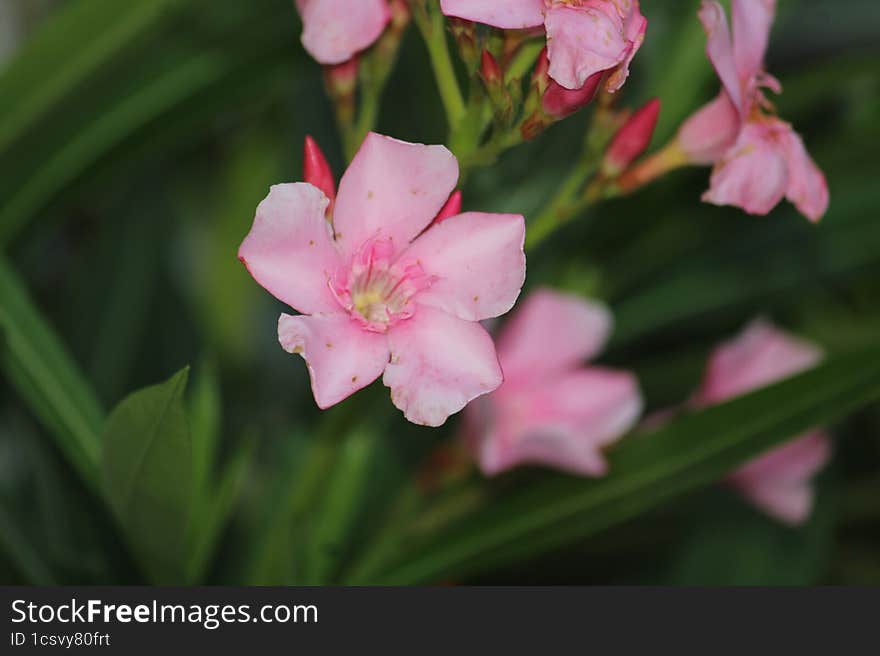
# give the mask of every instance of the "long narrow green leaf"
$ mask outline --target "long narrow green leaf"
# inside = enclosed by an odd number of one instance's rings
[[[0,242],[6,241],[34,211],[64,185],[70,183],[82,169],[94,163],[100,154],[108,151],[127,136],[170,108],[190,97],[195,89],[202,88],[217,80],[224,71],[223,62],[212,53],[184,63],[177,69],[144,86],[136,93],[108,110],[101,121],[88,124],[70,141],[62,146],[10,197],[5,199],[0,215]]]
[[[811,371],[727,403],[683,416],[651,434],[634,434],[610,454],[611,474],[594,482],[553,474],[490,500],[480,510],[470,513],[440,534],[410,535],[382,566],[358,572],[348,583],[404,584],[437,580],[443,577],[462,577],[481,569],[492,568],[541,553],[584,538],[715,481],[740,464],[810,428],[834,422],[863,405],[880,399],[880,348],[836,358]]]
[[[34,413],[53,436],[58,446],[89,485],[96,486],[103,412],[96,395],[60,342],[34,305],[18,277],[1,256],[0,258],[0,363],[5,375]]]
[[[130,46],[133,41],[156,24],[171,6],[183,4],[180,0],[131,0],[121,3],[116,0],[78,0],[67,4],[27,44],[0,80],[0,97],[15,101],[0,103],[0,151],[4,150],[42,117],[45,112],[98,68],[110,61],[123,49]]]

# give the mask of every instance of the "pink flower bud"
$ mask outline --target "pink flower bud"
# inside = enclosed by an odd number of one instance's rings
[[[433,221],[433,224],[438,224],[445,220],[461,213],[462,205],[462,193],[459,189],[452,193],[447,201]]]
[[[645,151],[650,143],[658,120],[660,109],[660,102],[658,98],[654,98],[647,103],[633,114],[618,131],[610,143],[602,165],[602,172],[606,177],[614,178],[629,167],[631,163]]]
[[[547,114],[558,120],[565,118],[592,102],[605,76],[605,72],[600,72],[589,77],[580,89],[570,90],[563,87],[551,79],[542,99],[542,107]]]
[[[326,158],[320,148],[311,136],[306,135],[304,144],[303,163],[304,181],[309,183],[321,190],[330,202],[327,209],[327,216],[331,216],[336,194],[335,182],[334,177]]]

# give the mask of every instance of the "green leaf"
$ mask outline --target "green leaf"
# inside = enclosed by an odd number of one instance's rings
[[[189,540],[187,568],[187,583],[201,582],[222,532],[228,521],[240,497],[252,467],[257,443],[253,436],[245,435],[242,445],[229,461],[216,483],[212,481],[208,490],[211,496],[203,501],[199,516],[193,515]]]
[[[192,447],[183,397],[189,370],[185,368],[163,383],[137,391],[122,401],[108,417],[103,437],[102,465],[105,495],[123,529],[133,551],[150,581],[157,584],[179,583],[183,581],[187,527],[190,515],[192,475]]]
[[[123,3],[113,0],[80,0],[67,3],[27,44],[0,80],[0,97],[16,100],[0,105],[0,152],[19,137],[50,108],[98,68],[112,60],[135,39],[157,23],[174,0],[133,0]]]
[[[8,243],[27,223],[73,188],[101,182],[104,189],[111,188],[122,170],[132,175],[132,166],[145,162],[147,154],[166,154],[205,134],[205,127],[224,108],[243,106],[238,92],[258,81],[284,73],[293,44],[286,23],[277,19],[283,4],[267,2],[219,7],[201,0],[140,0],[122,4],[105,0],[80,0],[71,4],[77,11],[73,21],[64,13],[49,20],[47,28],[0,79],[0,97],[17,99],[0,107],[0,168],[9,173],[0,178],[0,243]],[[264,96],[244,94],[246,103],[262,102]],[[155,56],[143,57],[143,51],[151,51]],[[274,94],[279,87],[267,84]],[[77,43],[72,57],[70,43]],[[88,55],[80,59],[80,47]]]
[[[17,275],[0,255],[0,364],[7,378],[55,440],[58,446],[87,484],[97,487],[101,429],[103,421],[103,412],[96,395],[72,359],[32,302]]]
[[[45,562],[41,558],[39,551],[34,545],[30,543],[14,519],[3,505],[0,505],[0,551],[5,552],[11,562],[28,583],[34,585],[56,585],[57,583]]]
[[[527,485],[520,485],[492,496],[492,486],[480,482],[488,497],[478,510],[466,513],[450,524],[419,533],[417,529],[404,536],[376,568],[360,569],[346,584],[409,584],[463,577],[543,553],[584,538],[714,482],[742,463],[810,428],[830,424],[866,404],[880,399],[880,352],[877,348],[832,359],[811,371],[721,405],[682,416],[656,431],[632,435],[610,453],[610,475],[594,481],[547,473]]]
[[[301,585],[322,585],[333,581],[341,561],[345,555],[346,545],[354,527],[359,506],[362,502],[372,459],[376,450],[376,434],[360,426],[344,438],[337,454],[337,460],[328,477],[324,495],[316,501],[318,505],[313,514],[315,524],[309,529],[305,569]]]

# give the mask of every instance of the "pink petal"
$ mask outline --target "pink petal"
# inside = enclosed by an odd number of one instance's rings
[[[610,76],[605,87],[611,92],[615,92],[622,87],[629,75],[629,66],[643,43],[647,28],[647,19],[641,14],[639,0],[625,1],[621,3],[624,12],[624,34],[627,41],[631,44],[625,58]]]
[[[415,297],[418,303],[431,306],[469,321],[476,321],[498,316],[510,310],[515,302],[525,279],[525,257],[523,249],[525,232],[524,218],[518,215],[475,213],[467,213],[448,218],[422,234],[401,257],[401,263],[418,264],[430,281],[430,286]]]
[[[587,368],[564,375],[554,380],[536,384],[534,388],[520,387],[509,393],[504,386],[489,398],[497,424],[478,443],[478,458],[482,471],[487,475],[493,475],[521,464],[540,464],[579,475],[602,476],[608,468],[601,451],[604,447],[616,441],[634,425],[641,413],[642,401],[635,378],[629,373],[596,368]]]
[[[545,4],[544,0],[441,0],[441,9],[445,15],[482,23],[504,29],[523,29],[543,25]]]
[[[743,115],[746,110],[743,104],[742,91],[734,57],[730,31],[724,10],[719,3],[712,0],[704,0],[699,13],[699,17],[707,34],[707,53],[725,89],[736,107]]]
[[[580,89],[589,78],[598,72],[610,69],[624,62],[631,51],[631,46],[624,37],[624,23],[614,7],[597,2],[578,7],[555,6],[548,10],[545,21],[550,65],[549,74],[557,83],[568,89]]]
[[[341,180],[337,196],[334,219],[337,241],[345,253],[352,253],[368,239],[380,236],[393,242],[394,250],[399,253],[431,222],[445,204],[458,179],[458,164],[454,156],[443,146],[412,144],[370,132],[367,136]]]
[[[540,289],[530,294],[520,305],[518,310],[503,329],[498,340],[498,353],[508,382],[527,380],[565,371],[596,355],[605,345],[612,327],[612,318],[608,309],[603,305],[572,295],[564,294],[547,289]]]
[[[813,486],[808,482],[789,482],[777,483],[768,481],[741,491],[743,495],[759,508],[769,515],[782,522],[791,526],[796,526],[805,522],[811,513],[814,495]]]
[[[741,126],[739,112],[723,89],[717,98],[694,113],[681,127],[678,134],[678,143],[691,163],[703,165],[713,164],[723,156],[736,141]]]
[[[829,192],[825,176],[808,154],[802,140],[798,134],[789,129],[785,152],[789,173],[789,181],[786,196],[810,221],[817,222],[824,216],[829,204]]]
[[[767,513],[788,524],[795,525],[802,523],[808,518],[812,507],[814,494],[811,478],[829,461],[831,454],[830,440],[823,431],[816,431],[775,449],[749,463],[732,474],[728,479],[742,494]]]
[[[795,482],[807,480],[814,476],[829,461],[831,454],[831,441],[824,431],[816,431],[794,439],[749,462],[731,475],[731,480],[745,487],[762,481]]]
[[[502,383],[502,375],[491,337],[479,323],[466,321],[427,306],[418,306],[413,317],[394,326],[388,334],[392,360],[384,372],[383,383],[391,389],[392,401],[412,423],[435,427],[442,425],[450,415],[459,411],[472,400],[497,388]]]
[[[340,64],[350,59],[357,53],[373,44],[381,34],[390,19],[390,10],[387,0],[358,0],[354,3],[350,0],[295,0],[303,23],[302,43],[305,49],[320,63],[326,65]]]
[[[297,183],[272,186],[269,194],[258,206],[252,228],[240,247],[238,255],[256,281],[280,300],[303,313],[328,312],[338,311],[339,307],[328,286],[328,277],[342,262],[331,237],[329,225],[324,217],[329,201],[322,192],[310,184]]]
[[[364,330],[346,314],[303,316],[294,316],[282,314],[278,324],[279,342],[287,352],[301,354],[306,361],[315,400],[320,408],[325,409],[337,403],[376,380],[386,367],[389,359],[389,348],[385,335]]]
[[[768,44],[770,31],[775,17],[775,0],[733,0],[732,7],[733,39],[733,47],[736,65],[740,80],[746,82],[755,78],[763,67],[764,59]]]
[[[785,195],[788,188],[789,173],[784,148],[774,130],[762,124],[747,124],[741,132],[736,143],[716,165],[711,178],[709,191],[704,194],[703,200],[718,205],[735,205],[750,214],[764,215],[770,212]]]
[[[766,386],[799,373],[816,365],[822,357],[820,349],[807,341],[797,338],[779,329],[765,319],[757,319],[748,325],[741,334],[720,346],[711,354],[703,382],[694,400],[695,405],[701,406],[719,403],[758,388]]]

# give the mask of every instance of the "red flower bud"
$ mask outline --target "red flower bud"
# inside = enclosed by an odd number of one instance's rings
[[[602,166],[602,172],[606,177],[614,178],[629,167],[631,163],[645,151],[650,143],[658,120],[660,109],[660,101],[655,97],[638,110],[626,121],[613,138],[607,150]]]
[[[488,50],[483,50],[481,57],[481,76],[487,86],[491,87],[496,86],[500,86],[503,82],[503,74],[496,60]]]
[[[533,71],[532,78],[532,84],[542,96],[546,90],[551,80],[549,76],[549,60],[546,47],[544,47],[539,54],[536,65]]]
[[[453,216],[455,216],[461,213],[462,205],[462,194],[460,190],[457,190],[452,193],[447,201],[441,209],[432,224],[437,224]]]
[[[313,138],[307,135],[305,138],[303,160],[303,166],[304,180],[321,190],[330,201],[327,211],[327,217],[331,216],[336,195],[335,180],[329,165],[322,151]]]

